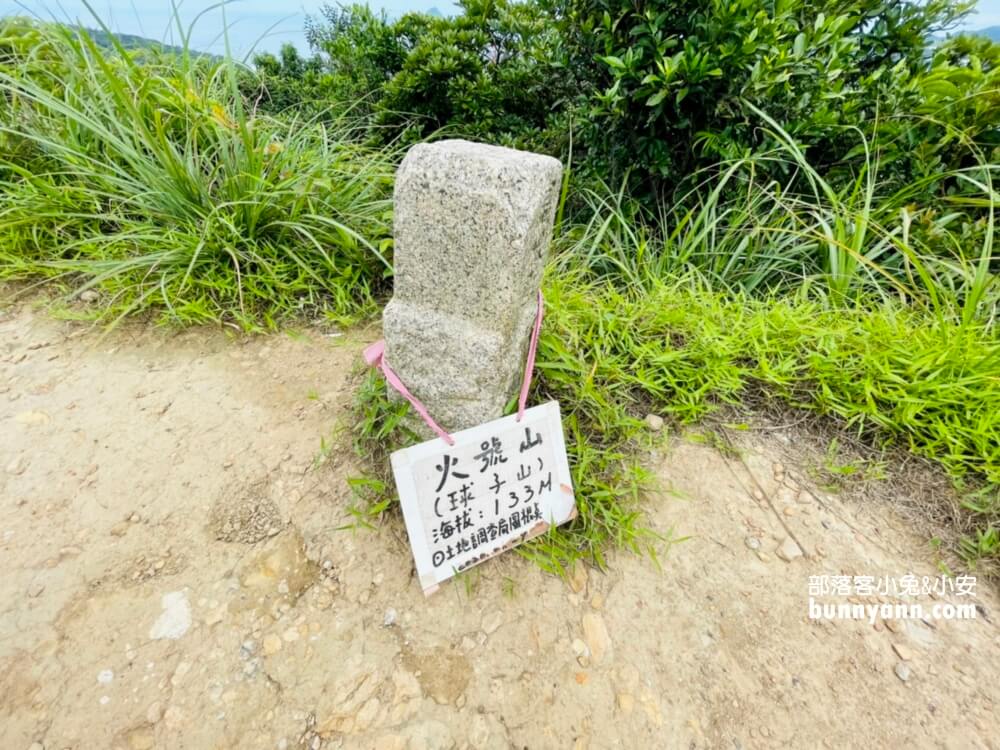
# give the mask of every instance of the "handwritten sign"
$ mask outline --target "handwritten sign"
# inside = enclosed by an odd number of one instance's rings
[[[393,453],[390,458],[419,579],[426,596],[435,592],[440,584],[452,576],[575,517],[576,511],[558,403],[554,401],[526,410],[520,422],[514,414],[452,434],[456,444],[451,446],[437,438]]]

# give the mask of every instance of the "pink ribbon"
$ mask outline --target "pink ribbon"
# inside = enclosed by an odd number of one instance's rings
[[[363,355],[367,364],[381,371],[389,384],[407,400],[430,428],[449,445],[454,445],[456,441],[431,416],[425,406],[409,390],[385,360],[384,354],[385,348],[385,340],[379,340],[365,349]],[[538,290],[538,308],[529,346],[524,375],[518,403],[517,422],[522,419],[525,411],[532,378],[543,315],[543,294]]]
[[[542,323],[544,298],[539,288],[537,312],[529,347],[523,380],[518,403],[517,421],[520,422],[524,414],[533,373],[539,337]]]

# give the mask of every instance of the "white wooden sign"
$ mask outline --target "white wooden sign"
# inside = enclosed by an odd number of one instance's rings
[[[438,438],[392,453],[391,462],[420,583],[426,596],[432,594],[444,580],[575,517],[576,510],[558,402],[553,401],[526,410],[520,422],[514,414],[453,434],[454,446]]]

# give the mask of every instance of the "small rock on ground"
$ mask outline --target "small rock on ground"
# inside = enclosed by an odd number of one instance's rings
[[[787,537],[776,550],[775,553],[778,557],[786,562],[791,562],[796,559],[802,557],[803,553],[800,547],[791,537]]]
[[[911,661],[913,654],[910,648],[903,644],[895,643],[891,646],[899,658],[903,661]]]

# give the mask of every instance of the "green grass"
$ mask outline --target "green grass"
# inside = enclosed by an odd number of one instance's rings
[[[724,404],[738,404],[749,389],[760,390],[792,407],[821,414],[873,445],[899,445],[939,463],[966,496],[964,506],[978,532],[962,548],[966,561],[992,571],[1000,562],[1000,549],[993,542],[1000,527],[1000,341],[987,325],[950,320],[891,301],[865,307],[832,307],[826,302],[791,296],[753,297],[744,293],[715,293],[701,279],[666,281],[626,291],[605,281],[588,281],[579,274],[552,276],[547,287],[550,313],[539,347],[539,391],[564,403],[569,424],[581,424],[608,444],[625,445],[634,436],[638,418],[650,410],[671,417],[679,424],[693,424]]]
[[[780,146],[773,152],[727,163],[690,177],[695,187],[653,213],[623,192],[599,182],[576,197],[586,218],[557,240],[560,268],[570,271],[580,268],[622,286],[643,288],[696,271],[713,289],[738,291],[764,297],[774,292],[808,296],[844,308],[892,299],[967,323],[993,323],[1000,305],[1000,287],[996,272],[1000,258],[994,245],[995,210],[1000,196],[993,184],[1000,165],[987,163],[981,153],[969,153],[974,166],[932,176],[934,180],[950,185],[948,195],[931,206],[921,205],[931,178],[891,192],[885,191],[877,149],[859,134],[859,149],[868,156],[862,171],[851,180],[833,184],[815,171],[792,137],[760,110],[761,127],[769,130]],[[797,193],[758,175],[776,171],[802,175],[806,190]]]
[[[140,63],[121,46],[109,54],[86,32],[45,25],[34,29],[34,41],[25,49],[0,47],[0,131],[0,279],[51,279],[74,291],[93,287],[101,292],[103,315],[109,319],[148,308],[182,324],[230,320],[247,329],[274,328],[282,317],[323,312],[341,319],[370,313],[391,269],[390,196],[395,154],[362,146],[362,136],[345,121],[326,125],[256,116],[235,90],[236,63],[145,52]]]
[[[823,415],[875,446],[899,445],[940,463],[966,495],[965,510],[977,531],[959,550],[968,563],[992,573],[1000,562],[995,530],[1000,527],[1000,343],[985,326],[950,322],[890,301],[870,308],[834,308],[820,301],[782,296],[756,298],[744,293],[714,293],[700,280],[665,281],[630,290],[577,273],[551,273],[546,285],[547,315],[540,342],[533,401],[560,400],[580,515],[576,521],[523,548],[522,553],[558,573],[581,557],[603,566],[606,548],[621,547],[655,554],[660,541],[642,522],[640,497],[653,488],[636,449],[646,441],[641,420],[650,411],[670,417],[678,425],[694,424],[725,404],[739,404],[748,390],[760,388],[790,406]],[[392,506],[387,453],[417,440],[403,429],[406,404],[389,404],[382,381],[372,373],[361,388],[354,431],[358,451],[383,473],[364,485],[357,512],[370,520]]]

